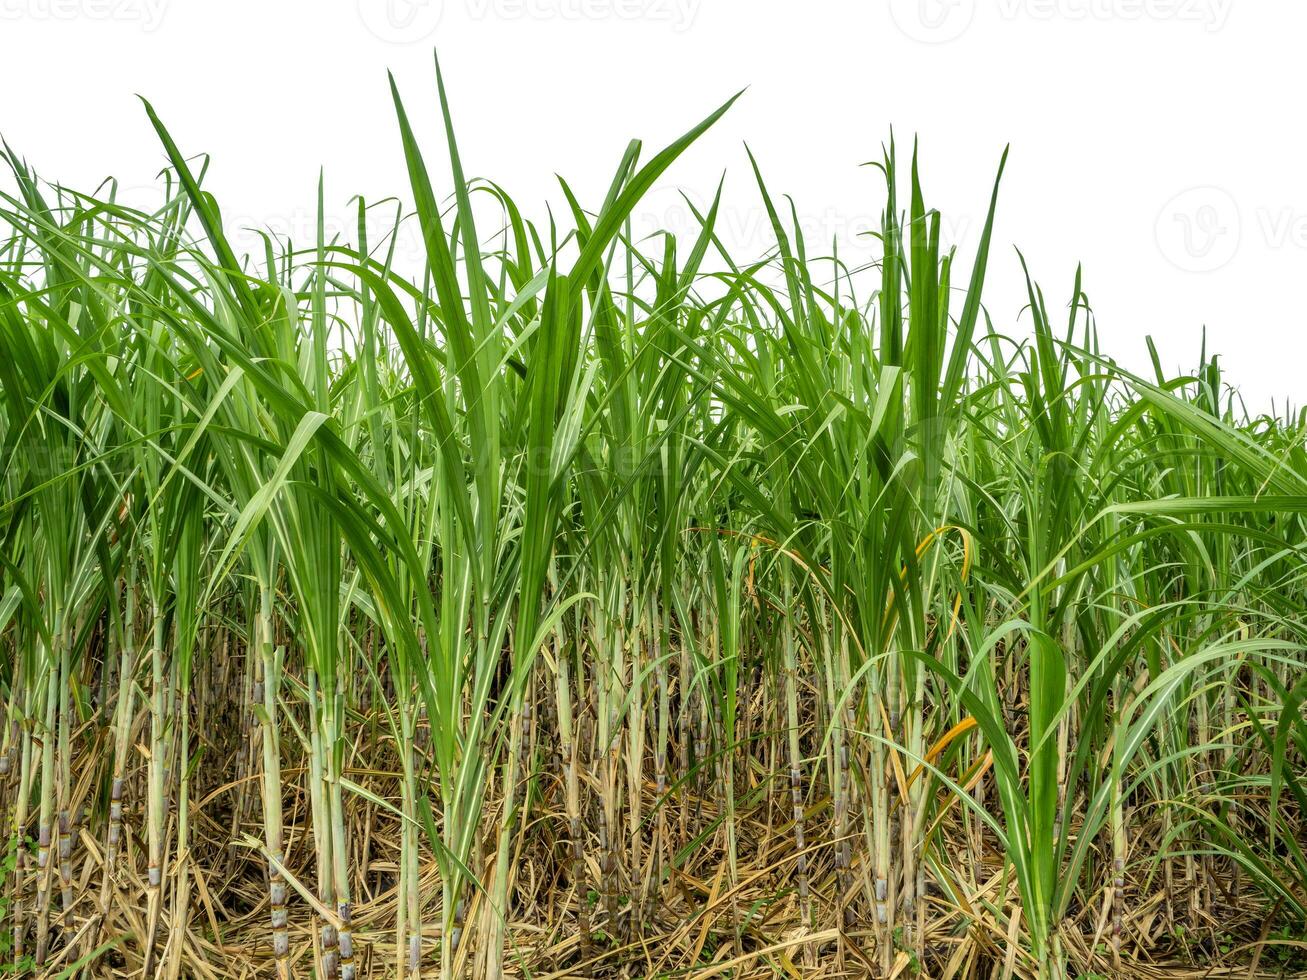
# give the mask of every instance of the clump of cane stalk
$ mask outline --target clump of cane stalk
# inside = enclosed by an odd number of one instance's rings
[[[1079,273],[1060,311],[1027,274],[1029,339],[982,303],[996,226],[998,179],[974,251],[950,250],[917,164],[884,147],[882,221],[866,255],[815,256],[796,216],[749,162],[775,246],[764,256],[731,256],[723,242],[730,196],[720,187],[688,235],[634,236],[643,198],[730,104],[658,152],[631,143],[601,199],[587,200],[565,181],[548,225],[531,222],[502,187],[468,177],[440,75],[436,80],[446,162],[430,167],[409,108],[391,88],[412,209],[358,199],[353,242],[328,236],[326,181],[308,241],[264,237],[262,255],[238,255],[205,171],[148,112],[169,164],[160,208],[127,208],[111,184],[90,195],[43,183],[12,153],[0,208],[0,704],[0,780],[15,862],[5,882],[14,955],[42,971],[87,966],[178,976],[239,971],[352,978],[367,968],[397,976],[606,975],[787,968],[803,975],[853,970],[1128,976],[1133,961],[1193,958],[1181,936],[1215,916],[1250,944],[1307,919],[1302,535],[1307,497],[1302,416],[1247,416],[1204,347],[1194,375],[1130,374],[1102,353]],[[1161,885],[1167,937],[1131,930],[1132,912]]]

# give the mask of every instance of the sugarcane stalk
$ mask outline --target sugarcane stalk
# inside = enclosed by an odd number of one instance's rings
[[[588,956],[592,941],[590,929],[587,889],[587,875],[584,858],[579,769],[579,740],[576,735],[572,704],[569,652],[556,636],[554,649],[556,717],[558,721],[559,757],[564,769],[564,804],[570,842],[572,885],[576,895],[578,928],[583,956]]]
[[[332,860],[333,827],[330,809],[327,765],[325,761],[328,741],[324,736],[325,713],[320,702],[319,680],[316,671],[311,666],[308,671],[310,743],[309,786],[319,897],[324,908],[330,909],[335,905],[334,886],[334,866]],[[321,917],[318,939],[319,957],[323,976],[334,979],[339,976],[339,959],[338,930],[330,919]]]
[[[789,568],[785,565],[782,572],[782,646],[784,677],[786,742],[788,751],[790,796],[796,863],[795,869],[801,921],[805,928],[812,928],[811,907],[805,834],[805,813],[801,743],[799,721],[798,668],[794,624],[794,599]]]
[[[22,961],[26,952],[26,932],[25,905],[30,857],[27,826],[30,805],[32,772],[35,750],[32,734],[30,713],[33,693],[29,683],[24,683],[22,688],[23,720],[20,731],[21,744],[18,779],[12,826],[17,849],[12,904],[12,950],[16,961]]]
[[[191,890],[189,877],[190,853],[190,781],[189,777],[190,739],[190,693],[187,685],[179,692],[178,709],[180,722],[178,770],[177,813],[177,851],[170,934],[165,950],[169,978],[180,977],[183,948],[189,924]]]
[[[125,589],[125,606],[121,629],[122,634],[119,668],[117,702],[115,706],[113,772],[111,787],[110,814],[106,843],[105,900],[110,879],[117,870],[122,838],[123,816],[123,796],[130,745],[131,728],[135,710],[135,639],[136,603],[134,582],[129,582]]]
[[[59,700],[58,687],[58,672],[50,661],[50,652],[42,646],[45,679],[44,702],[44,718],[41,735],[41,781],[38,823],[36,897],[37,933],[34,961],[37,966],[44,966],[49,948],[50,909],[49,905],[52,832],[55,806],[56,758],[56,713]]]
[[[626,716],[627,745],[626,762],[627,790],[627,833],[630,849],[628,866],[632,875],[631,902],[638,902],[634,880],[642,868],[644,759],[646,732],[644,665],[647,633],[641,614],[642,604],[634,599],[629,600],[623,590],[620,601],[618,622],[624,625],[617,647],[630,653],[630,670],[628,675],[624,664],[621,676],[624,687],[629,675],[630,701]],[[627,925],[631,931],[639,924],[634,903]]]
[[[670,736],[671,716],[671,704],[669,680],[665,656],[667,633],[656,602],[651,599],[650,606],[651,635],[654,645],[653,652],[658,697],[657,714],[657,731],[655,757],[655,785],[657,816],[654,845],[651,849],[652,873],[648,876],[644,917],[646,934],[652,929],[654,917],[662,897],[664,868],[667,864],[668,829],[667,804],[667,760]]]
[[[419,789],[416,775],[414,717],[411,701],[401,711],[401,735],[403,743],[400,749],[403,771],[402,805],[404,818],[401,829],[400,886],[400,899],[398,904],[397,939],[400,953],[398,971],[401,976],[416,977],[421,976],[421,910],[417,836],[418,815],[416,802]]]
[[[58,742],[59,775],[58,796],[58,864],[64,928],[66,933],[72,934],[71,915],[74,903],[72,884],[72,795],[70,734],[73,721],[71,705],[72,676],[71,667],[71,637],[65,635],[59,638],[60,655],[59,666],[59,719]]]
[[[345,825],[342,781],[344,736],[341,727],[344,714],[344,694],[338,691],[328,701],[327,723],[329,739],[327,744],[329,773],[328,801],[331,824],[331,849],[333,885],[337,914],[341,924],[337,932],[340,980],[355,980],[357,972],[353,942],[352,913],[349,868],[349,842]]]
[[[155,942],[162,913],[162,890],[166,812],[165,769],[165,732],[167,725],[164,660],[164,613],[157,600],[152,600],[152,617],[151,650],[150,753],[147,762],[147,779],[149,790],[147,805],[147,929],[144,968],[147,975],[153,972],[155,956]]]
[[[486,961],[484,973],[488,980],[500,980],[503,976],[503,949],[508,911],[511,847],[518,815],[517,789],[522,777],[522,750],[524,742],[523,725],[520,718],[511,721],[508,751],[502,764],[503,780],[503,808],[498,835],[492,891],[492,902],[487,905],[486,912],[489,924],[489,934],[485,949]],[[519,711],[519,715],[524,715],[527,711],[525,703]]]
[[[262,801],[264,838],[269,858],[267,868],[271,932],[277,980],[290,980],[288,917],[288,887],[280,869],[284,857],[279,703],[284,649],[274,645],[272,617],[272,586],[265,582],[259,587],[259,604],[253,627],[256,651],[262,673],[261,698],[255,702],[260,720],[259,737],[262,759]]]

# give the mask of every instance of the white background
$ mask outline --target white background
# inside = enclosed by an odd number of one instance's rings
[[[1015,246],[1022,248],[1053,309],[1063,309],[1079,261],[1105,350],[1131,368],[1148,369],[1144,336],[1155,336],[1168,370],[1194,366],[1203,327],[1254,411],[1304,402],[1303,279],[1307,269],[1307,137],[1301,113],[1307,4],[1294,0],[448,0],[0,0],[0,133],[45,177],[89,190],[109,174],[139,193],[165,161],[135,93],[149,97],[185,152],[213,154],[210,179],[230,225],[268,224],[301,240],[311,238],[317,169],[325,165],[330,222],[348,228],[351,195],[405,195],[406,179],[384,71],[396,74],[442,193],[450,190],[436,112],[432,49],[440,50],[466,170],[499,181],[536,220],[561,201],[553,175],[563,174],[590,208],[597,207],[629,137],[644,138],[647,157],[746,85],[746,96],[668,174],[638,217],[642,228],[693,226],[674,188],[702,203],[727,172],[723,236],[744,254],[761,253],[770,244],[743,145],[754,149],[772,192],[792,194],[814,252],[834,238],[852,263],[876,251],[858,235],[874,227],[883,201],[879,175],[867,167],[893,126],[905,161],[918,134],[928,203],[944,212],[944,230],[968,268],[999,156],[1010,141],[986,302],[999,327],[1017,334],[1029,328]]]

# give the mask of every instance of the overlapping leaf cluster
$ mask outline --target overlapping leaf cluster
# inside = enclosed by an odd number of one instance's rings
[[[1246,417],[1205,351],[1192,376],[1136,378],[1100,353],[1079,275],[1061,313],[1031,284],[1025,332],[997,328],[981,302],[999,186],[975,256],[947,251],[913,163],[905,178],[892,144],[881,161],[887,196],[872,266],[817,258],[753,167],[776,249],[741,265],[716,236],[720,191],[691,240],[631,238],[629,218],[643,195],[729,104],[649,160],[631,144],[602,203],[587,210],[566,185],[567,222],[532,225],[502,189],[464,177],[441,84],[449,177],[432,177],[397,91],[394,98],[424,256],[416,279],[396,271],[398,231],[367,241],[377,206],[360,201],[354,242],[266,240],[262,256],[237,256],[199,167],[148,112],[170,161],[163,205],[151,213],[41,182],[13,152],[0,249],[0,666],[6,816],[18,859],[6,881],[13,954],[25,967],[220,976],[235,951],[269,974],[357,977],[361,962],[396,975],[491,976],[540,968],[576,975],[808,975],[927,968],[935,975],[1067,976],[1068,965],[1125,974],[1135,956],[1204,957],[1187,936],[1214,917],[1233,931],[1306,919],[1303,537],[1307,482],[1302,418]]]

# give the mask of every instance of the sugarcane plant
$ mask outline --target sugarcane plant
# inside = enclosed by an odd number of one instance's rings
[[[1202,340],[1193,373],[1131,372],[1103,352],[1082,271],[1059,310],[1017,253],[1028,299],[1023,311],[990,311],[983,290],[998,268],[1002,149],[975,249],[957,251],[926,195],[925,156],[889,140],[876,161],[882,220],[856,253],[809,240],[795,205],[772,191],[750,153],[746,189],[774,242],[762,255],[734,256],[725,235],[735,198],[724,180],[684,234],[637,235],[646,196],[735,102],[729,99],[657,153],[633,140],[601,195],[559,179],[559,205],[538,223],[499,184],[469,176],[440,66],[432,109],[389,89],[407,181],[403,199],[351,200],[353,235],[330,233],[334,187],[322,173],[306,240],[260,232],[257,254],[242,254],[198,158],[146,102],[146,125],[163,150],[159,206],[131,207],[112,180],[90,194],[47,182],[7,146],[0,205],[0,793],[6,842],[0,963],[36,976],[651,976],[1132,976],[1147,962],[1298,969],[1294,933],[1307,925],[1306,632],[1307,415],[1248,412]],[[442,164],[417,137],[426,120],[442,133]]]

